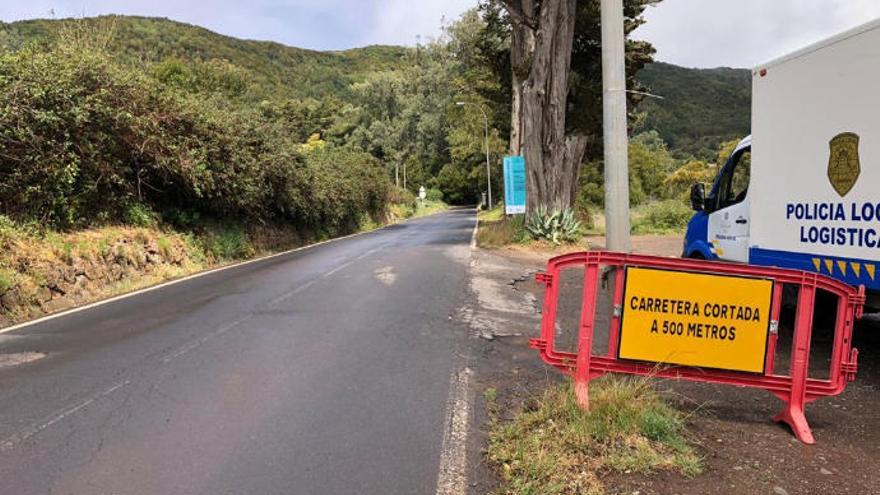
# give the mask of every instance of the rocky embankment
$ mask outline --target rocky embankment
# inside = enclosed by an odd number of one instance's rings
[[[204,268],[207,262],[190,240],[181,235],[140,228],[106,228],[70,234],[32,235],[5,235],[0,238],[0,327],[176,277]]]

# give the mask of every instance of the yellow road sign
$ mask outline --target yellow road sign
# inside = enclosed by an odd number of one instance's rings
[[[619,358],[624,359],[759,373],[763,372],[769,327],[773,282],[765,279],[703,274],[644,268],[630,267],[626,269],[626,280],[620,339]]]

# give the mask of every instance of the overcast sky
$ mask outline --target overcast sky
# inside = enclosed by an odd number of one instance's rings
[[[476,0],[166,0],[0,0],[0,19],[7,21],[48,16],[62,17],[116,13],[166,17],[203,26],[218,32],[242,38],[272,40],[295,46],[317,49],[341,49],[372,44],[415,44],[416,36],[433,37],[438,36],[442,17],[453,18],[476,4]],[[657,48],[659,60],[692,67],[751,67],[813,42],[880,16],[880,0],[667,0],[647,12],[648,23],[637,31],[636,37],[653,42]]]
[[[661,4],[646,11],[648,22],[637,31],[635,37],[651,41],[657,49],[657,60],[692,67],[706,67],[725,66],[750,68],[840,32],[880,17],[880,0],[664,0]]]

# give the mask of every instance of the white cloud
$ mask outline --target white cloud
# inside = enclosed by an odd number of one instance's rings
[[[737,67],[751,67],[795,50],[803,46],[880,17],[880,0],[665,0],[661,4],[646,11],[647,24],[634,33],[634,37],[651,41],[658,50],[656,59],[685,66],[704,67],[728,66]]]
[[[379,43],[384,44],[402,44],[411,45],[415,43],[417,35],[421,35],[423,39],[440,36],[441,20],[445,18],[447,22],[456,18],[462,13],[470,8],[476,7],[476,0],[384,0],[377,3],[374,13],[372,28],[364,33],[363,44]]]

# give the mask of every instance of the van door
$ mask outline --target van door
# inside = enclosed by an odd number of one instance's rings
[[[721,259],[748,263],[749,229],[750,214],[748,192],[751,165],[750,147],[742,147],[735,150],[725,165],[714,187],[713,195],[708,198],[713,211],[709,214],[708,229],[708,239],[716,255]]]

